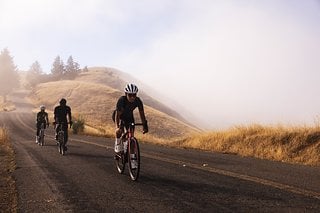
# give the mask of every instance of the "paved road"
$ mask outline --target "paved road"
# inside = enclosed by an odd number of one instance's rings
[[[52,126],[46,133],[46,144],[43,148],[34,143],[35,127],[34,120],[35,116],[31,111],[32,107],[24,98],[25,92],[18,92],[11,99],[16,103],[17,111],[0,113],[0,125],[6,125],[9,129],[16,154],[17,168],[14,175],[17,182],[18,196],[18,212],[289,212],[320,212],[320,168],[287,164],[223,154],[170,148],[141,143],[142,163],[140,177],[138,182],[131,181],[127,171],[122,175],[118,174],[115,167],[113,157],[113,139],[70,135],[69,150],[66,156],[59,155],[53,136]]]

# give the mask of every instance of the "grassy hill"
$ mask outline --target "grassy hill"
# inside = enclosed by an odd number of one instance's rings
[[[152,88],[148,87],[138,80],[130,75],[119,70],[113,68],[99,67],[90,67],[89,72],[81,73],[76,79],[76,80],[95,83],[108,86],[123,92],[124,85],[129,82],[133,82],[137,84],[139,88],[139,95],[143,100],[144,103],[149,106],[164,113],[192,126],[197,127],[190,123],[183,117],[178,113],[157,100],[157,99],[151,97],[149,93]]]
[[[67,100],[67,104],[72,107],[73,114],[77,117],[81,116],[86,121],[86,132],[110,136],[114,136],[114,125],[111,119],[112,112],[115,108],[116,102],[123,92],[113,87],[123,88],[125,84],[124,80],[119,79],[115,76],[111,77],[112,73],[96,71],[91,71],[86,73],[82,73],[78,78],[72,81],[68,80],[51,82],[40,84],[34,89],[30,97],[37,106],[42,104],[46,105],[48,110],[52,110],[57,105],[60,98],[65,97]],[[199,130],[164,112],[163,112],[155,108],[162,108],[162,106],[158,106],[156,101],[149,102],[144,100],[142,96],[145,106],[145,111],[149,124],[150,134],[143,135],[139,134],[139,127],[137,130],[138,137],[146,140],[158,143],[168,143],[172,141],[179,140]],[[136,109],[135,116],[138,121],[139,120],[138,111]],[[151,107],[148,103],[151,103]]]

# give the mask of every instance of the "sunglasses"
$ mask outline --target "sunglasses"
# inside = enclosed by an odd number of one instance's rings
[[[128,94],[129,97],[136,97],[136,94]]]

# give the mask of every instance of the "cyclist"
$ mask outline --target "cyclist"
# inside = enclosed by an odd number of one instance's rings
[[[147,133],[148,131],[148,126],[144,111],[143,103],[139,97],[137,97],[138,87],[134,84],[130,83],[126,85],[124,89],[125,95],[120,97],[117,102],[115,113],[116,134],[115,145],[114,149],[116,153],[123,151],[123,147],[120,141],[121,136],[124,131],[124,126],[127,130],[128,128],[130,123],[134,123],[134,118],[133,113],[134,109],[138,107],[141,120],[143,124],[143,133]],[[124,145],[125,149],[127,147],[125,143]]]
[[[37,114],[36,121],[36,129],[37,127],[36,136],[36,142],[38,145],[39,141],[39,135],[41,127],[42,122],[44,124],[44,128],[47,128],[45,127],[50,125],[49,124],[48,113],[44,111],[46,110],[44,109],[46,109],[44,105],[42,105],[40,106],[40,110]]]
[[[62,125],[62,128],[64,132],[65,140],[65,145],[64,150],[67,151],[67,146],[66,146],[68,139],[68,121],[69,119],[70,129],[72,125],[71,108],[65,104],[67,103],[67,102],[65,98],[62,98],[59,103],[60,103],[60,105],[55,107],[54,110],[54,121],[56,134],[55,137],[57,141],[58,139],[58,133],[60,125]]]

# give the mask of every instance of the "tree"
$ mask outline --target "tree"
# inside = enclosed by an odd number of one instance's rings
[[[74,78],[80,71],[79,65],[76,61],[75,63],[72,56],[69,56],[68,60],[67,61],[65,72],[65,77],[71,79],[69,78]]]
[[[65,72],[65,67],[63,62],[60,57],[61,56],[57,56],[54,61],[53,66],[51,70],[51,72],[54,78],[57,79],[61,79],[63,75]]]
[[[0,93],[3,97],[5,102],[6,100],[6,95],[10,93],[11,91],[19,86],[20,82],[20,81],[16,66],[14,65],[13,58],[11,57],[9,52],[7,48],[6,48],[4,49],[3,49],[0,55]]]
[[[28,71],[26,78],[32,88],[33,87],[36,85],[41,82],[41,78],[43,74],[42,68],[41,67],[38,61],[35,61],[31,66],[29,70]]]

